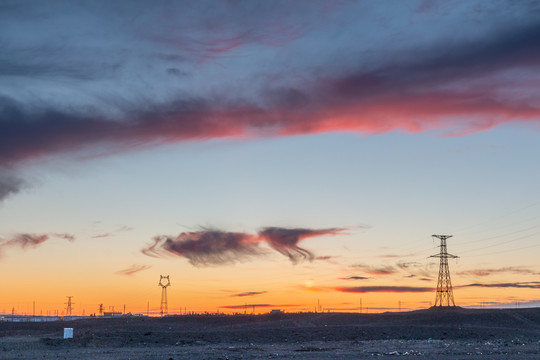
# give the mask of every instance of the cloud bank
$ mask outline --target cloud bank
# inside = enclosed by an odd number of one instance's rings
[[[411,133],[438,131],[448,135],[462,135],[486,130],[507,122],[539,123],[540,110],[537,88],[540,54],[538,8],[527,2],[502,2],[488,6],[481,2],[470,1],[441,13],[437,6],[417,13],[407,0],[390,8],[386,3],[343,2],[330,4],[326,1],[299,2],[277,1],[271,3],[243,1],[229,2],[158,2],[132,1],[128,4],[98,1],[83,5],[76,2],[36,3],[22,1],[3,8],[0,15],[2,52],[0,58],[0,165],[15,165],[39,157],[86,151],[116,151],[175,142],[223,138],[264,137],[333,132],[383,133],[397,130]],[[17,184],[9,182],[0,186],[0,198],[18,190]]]

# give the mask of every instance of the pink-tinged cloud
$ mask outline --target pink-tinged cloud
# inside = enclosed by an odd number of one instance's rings
[[[314,260],[325,261],[331,260],[337,257],[335,256],[317,256]]]
[[[427,292],[431,292],[435,290],[431,287],[420,287],[398,286],[366,286],[362,287],[336,287],[332,289],[339,292],[354,293],[408,293]]]
[[[41,234],[36,234],[22,233],[20,234],[15,234],[4,238],[0,238],[0,256],[5,248],[18,247],[24,250],[35,248],[39,246],[43,243],[47,241],[50,237],[54,237],[71,241],[75,240],[75,236],[70,234],[63,233]]]
[[[247,261],[253,257],[268,254],[267,250],[260,247],[260,243],[265,243],[274,250],[287,257],[294,264],[304,260],[313,261],[315,256],[309,251],[298,246],[299,241],[312,237],[326,235],[336,235],[343,230],[335,228],[314,230],[312,229],[268,227],[262,229],[257,235],[235,232],[227,232],[215,230],[205,230],[194,232],[184,232],[176,237],[166,236],[156,236],[150,244],[142,250],[143,254],[154,257],[162,257],[168,255],[174,255],[187,258],[192,265],[201,266],[230,264],[240,261]]]
[[[323,34],[326,29],[322,7],[291,2],[286,5],[216,6],[216,13],[208,14],[208,8],[192,6],[189,11],[178,12],[189,25],[166,21],[167,25],[137,26],[114,40],[124,41],[124,35],[144,46],[132,48],[140,55],[156,54],[140,62],[161,69],[171,77],[197,75],[202,86],[213,89],[199,91],[166,87],[161,79],[147,85],[147,77],[137,80],[142,68],[122,68],[113,61],[104,66],[101,58],[91,58],[87,52],[79,52],[81,44],[94,35],[93,31],[66,38],[65,50],[55,45],[57,37],[44,32],[47,42],[29,50],[6,52],[2,65],[2,75],[22,79],[20,89],[33,89],[37,96],[3,95],[0,99],[0,165],[15,164],[38,157],[106,147],[111,152],[175,142],[227,138],[265,137],[334,132],[353,132],[365,134],[378,134],[396,130],[411,133],[434,131],[456,136],[487,130],[507,122],[540,122],[540,109],[538,102],[538,71],[540,67],[540,25],[533,19],[508,21],[480,37],[474,30],[459,38],[443,31],[439,41],[420,42],[405,46],[385,42],[374,47],[373,52],[376,61],[366,62],[365,52],[358,52],[356,37],[344,37],[341,49],[351,49],[350,53],[340,53]],[[135,86],[102,101],[95,100],[81,107],[46,101],[48,97],[32,87],[36,78],[61,89],[64,83],[98,86],[105,79],[122,80],[125,74],[131,74]],[[240,50],[252,51],[261,46],[274,46],[283,52],[249,64],[244,57],[223,67],[219,60]],[[188,64],[210,61],[215,72],[207,76],[195,67],[171,68],[171,60]],[[156,87],[160,95],[141,100],[141,84]],[[14,10],[13,19],[7,14],[5,20],[16,23],[25,11],[36,11],[22,5]],[[124,58],[122,45],[108,48],[106,40],[100,49],[113,50],[110,59]],[[308,43],[317,44],[318,61],[314,64],[309,59],[312,49],[305,52]],[[17,192],[17,185],[0,186],[0,195]],[[26,52],[34,50],[44,55],[29,62]],[[74,8],[83,24],[90,12]],[[423,2],[416,7],[418,11],[429,11],[431,2]],[[130,5],[136,14],[145,13],[144,5]],[[289,57],[295,57],[294,65],[283,67]],[[227,79],[215,85],[210,76]],[[255,85],[262,77],[268,88]],[[301,47],[291,46],[295,40],[301,40]],[[388,57],[387,47],[398,56]],[[358,22],[347,23],[358,31]],[[404,34],[413,36],[403,27]],[[238,89],[246,89],[244,95]],[[90,90],[82,85],[79,89]]]
[[[106,238],[112,236],[110,233],[102,233],[104,234],[98,234],[91,237],[93,238]]]
[[[38,246],[49,239],[49,234],[16,234],[8,240],[3,240],[2,246],[17,246],[23,249],[32,248]]]
[[[134,264],[129,267],[128,268],[117,271],[116,274],[121,275],[128,276],[132,276],[139,272],[147,270],[151,268],[151,266],[149,265],[142,265]]]

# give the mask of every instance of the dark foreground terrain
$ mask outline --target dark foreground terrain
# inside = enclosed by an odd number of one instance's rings
[[[268,359],[352,359],[375,358],[470,359],[540,359],[540,308],[507,310],[468,310],[456,308],[443,310],[432,309],[402,313],[365,314],[325,313],[313,314],[241,315],[236,316],[214,315],[200,315],[157,318],[129,317],[110,319],[97,318],[93,319],[44,323],[0,323],[0,359]],[[74,328],[74,339],[62,339],[64,326]]]

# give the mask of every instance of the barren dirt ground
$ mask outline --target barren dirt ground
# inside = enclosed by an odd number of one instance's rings
[[[540,359],[540,309],[492,310],[475,310],[451,309],[447,310],[428,310],[403,313],[369,314],[354,314],[332,313],[319,314],[247,315],[230,316],[220,315],[201,315],[155,318],[126,317],[113,319],[94,319],[47,323],[0,323],[0,359],[256,359],[354,359],[386,357],[437,359]],[[64,327],[74,327],[74,339],[62,339]]]

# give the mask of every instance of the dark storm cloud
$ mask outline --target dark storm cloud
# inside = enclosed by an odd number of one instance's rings
[[[259,295],[267,293],[267,291],[251,291],[249,292],[238,293],[236,294],[230,295],[230,297],[246,297]]]
[[[164,236],[156,236],[150,244],[142,250],[143,254],[154,257],[162,257],[168,255],[174,255],[187,258],[192,265],[201,266],[230,264],[239,261],[248,260],[253,257],[267,254],[266,250],[260,247],[260,243],[267,243],[270,247],[288,258],[294,264],[304,260],[312,261],[314,257],[313,253],[298,246],[299,242],[307,238],[326,235],[335,235],[344,230],[336,228],[315,230],[311,229],[268,227],[263,229],[256,235],[251,235],[246,233],[226,232],[215,230],[205,230],[194,232],[184,232],[176,237]]]
[[[152,267],[149,265],[142,265],[134,264],[129,267],[128,268],[117,271],[116,274],[121,275],[128,276],[132,276],[137,273],[146,270],[150,269]]]
[[[417,292],[431,292],[435,289],[426,287],[419,287],[397,286],[366,286],[362,287],[338,287],[332,288],[336,291],[350,293],[362,293],[383,292],[394,293]]]

